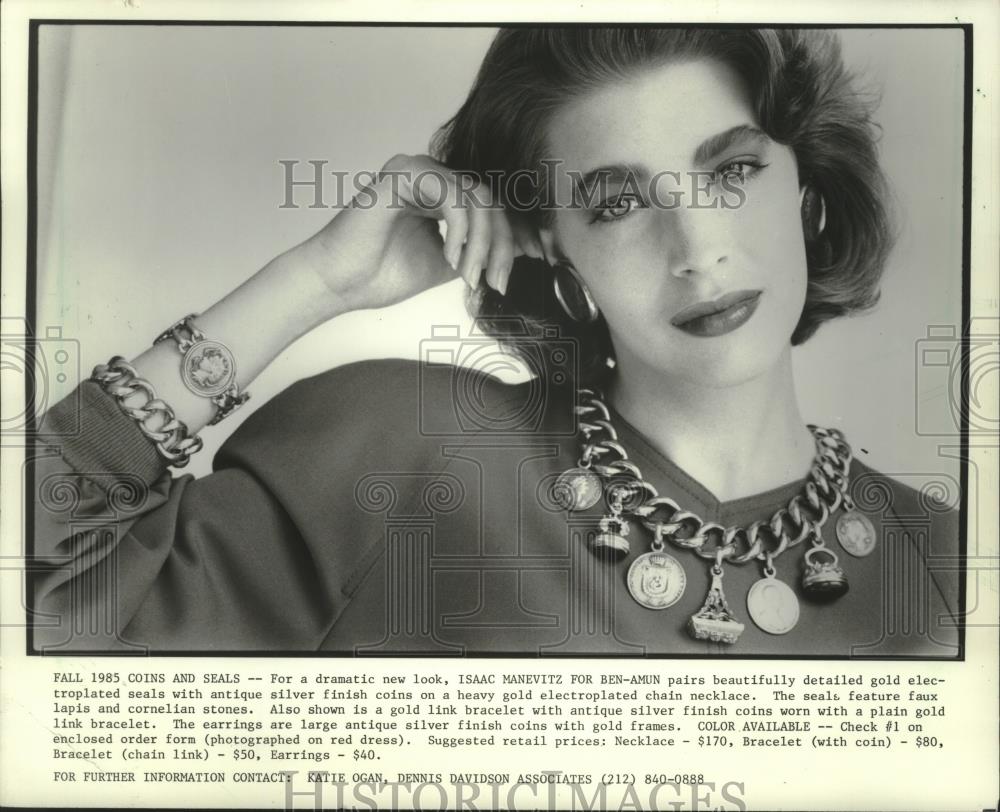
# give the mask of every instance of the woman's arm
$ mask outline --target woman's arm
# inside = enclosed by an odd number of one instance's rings
[[[301,247],[278,256],[239,287],[197,317],[195,322],[206,337],[224,343],[236,359],[237,383],[241,391],[247,391],[250,384],[283,350],[311,329],[346,311],[344,303],[333,295],[318,276],[310,271],[301,253]],[[154,345],[131,362],[139,375],[152,384],[158,397],[171,406],[177,416],[187,427],[189,434],[194,435],[207,425],[216,412],[210,399],[197,396],[183,384],[179,370],[181,356],[175,343],[169,340]],[[130,397],[133,403],[141,402],[144,398],[138,393]]]
[[[273,590],[264,597],[277,619],[293,609],[296,617],[330,618],[330,606],[315,606],[318,590],[295,590],[308,604],[279,599],[310,573],[302,538],[273,492],[248,470],[219,471],[197,482],[190,477],[171,478],[165,461],[134,420],[95,382],[89,381],[45,416],[40,433],[49,438],[32,462],[36,499],[34,539],[35,646],[77,646],[67,631],[90,623],[89,645],[104,648],[122,645],[121,633],[149,595],[172,596],[163,610],[172,621],[152,636],[167,647],[189,638],[193,627],[212,621],[232,630],[234,647],[275,646],[276,640],[260,640],[239,624],[242,601],[246,586],[270,575]],[[483,267],[492,286],[503,287],[516,252],[537,254],[537,246],[515,247],[511,230],[497,226],[496,211],[469,202],[456,191],[437,209],[419,206],[420,193],[408,180],[432,168],[446,181],[452,175],[428,158],[399,156],[386,164],[386,174],[312,238],[277,257],[242,285],[196,318],[196,324],[206,337],[226,344],[236,359],[238,385],[242,391],[291,342],[320,323],[351,310],[389,305],[460,273],[470,285],[478,283]],[[131,363],[193,436],[213,418],[215,405],[188,390],[180,378],[180,355],[172,340],[156,344]],[[282,638],[289,647],[309,647],[320,630],[302,622],[297,639]],[[177,576],[177,561],[197,562],[198,577]],[[141,406],[146,396],[140,391],[124,399],[127,406]],[[448,222],[448,234],[443,244],[436,225],[439,218]],[[233,549],[246,550],[243,558],[232,555]],[[159,428],[152,418],[146,427]]]
[[[313,328],[338,315],[355,310],[389,306],[460,274],[472,288],[478,284],[484,269],[486,282],[497,288],[504,288],[516,254],[541,255],[537,241],[520,230],[517,242],[505,214],[493,205],[486,187],[461,188],[454,173],[426,156],[396,156],[384,165],[379,178],[313,237],[277,257],[243,284],[196,318],[197,327],[209,338],[226,344],[236,359],[238,385],[241,391],[286,347]],[[131,363],[193,435],[215,415],[212,402],[191,392],[181,381],[177,348],[171,340],[152,347]],[[436,220],[447,223],[447,235],[442,244]],[[143,397],[140,392],[126,399],[126,405],[142,404]]]
[[[334,584],[319,585],[319,572],[307,545],[276,494],[245,468],[231,467],[196,480],[189,476],[174,479],[166,472],[152,482],[144,482],[138,470],[78,471],[66,465],[59,456],[37,460],[34,471],[38,497],[35,516],[34,600],[33,647],[39,652],[143,650],[296,650],[316,650],[339,611]]]

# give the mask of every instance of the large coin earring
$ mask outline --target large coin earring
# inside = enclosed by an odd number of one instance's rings
[[[560,305],[569,318],[579,323],[593,323],[599,317],[599,309],[588,288],[570,263],[563,261],[555,264],[553,276],[553,290]]]
[[[819,238],[825,230],[826,222],[825,200],[822,194],[818,192],[808,184],[801,187],[799,202],[804,235],[807,242],[812,242]]]

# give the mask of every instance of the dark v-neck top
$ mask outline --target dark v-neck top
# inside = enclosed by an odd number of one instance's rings
[[[942,502],[853,460],[850,494],[875,527],[877,543],[871,555],[857,559],[838,546],[833,527],[839,512],[824,527],[825,544],[837,553],[850,587],[846,595],[826,606],[809,601],[800,585],[807,542],[788,550],[776,559],[777,574],[799,597],[799,623],[784,635],[769,634],[755,626],[747,611],[747,592],[762,576],[762,562],[724,566],[724,595],[743,632],[735,645],[694,640],[686,627],[707,598],[711,563],[681,548],[668,548],[685,573],[682,598],[665,610],[639,606],[626,587],[630,562],[650,549],[651,533],[632,521],[628,559],[615,565],[596,558],[588,548],[606,506],[568,513],[552,501],[552,484],[579,456],[569,375],[513,386],[458,368],[388,359],[354,364],[296,383],[249,417],[216,454],[212,475],[171,477],[152,445],[97,385],[89,382],[50,411],[43,426],[44,453],[33,465],[37,492],[34,541],[36,607],[48,620],[33,629],[34,644],[72,650],[146,647],[155,651],[317,651],[361,655],[404,654],[458,656],[466,654],[680,656],[956,657],[958,651],[959,515]],[[769,517],[801,491],[801,481],[724,504],[654,448],[620,416],[613,415],[620,442],[656,490],[707,521],[742,526]],[[937,491],[956,494],[952,482],[941,476]],[[81,616],[106,618],[103,623],[75,623]]]

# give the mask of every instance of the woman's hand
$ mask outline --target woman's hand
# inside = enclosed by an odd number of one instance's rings
[[[511,222],[484,185],[459,175],[426,155],[396,155],[385,164],[374,183],[364,189],[320,231],[286,255],[290,263],[303,265],[319,276],[330,293],[332,314],[391,305],[459,275],[474,289],[484,269],[486,284],[504,293],[514,258],[522,253],[541,258],[542,251],[535,237]],[[442,219],[446,224],[446,239],[442,240],[438,226]]]
[[[504,292],[514,258],[521,253],[543,257],[537,237],[515,229],[502,209],[495,206],[487,188],[464,180],[427,156],[397,156],[389,161],[376,181],[313,237],[277,257],[231,293],[197,316],[196,324],[209,337],[227,344],[237,361],[237,382],[242,390],[285,348],[306,332],[333,317],[354,310],[389,306],[460,274],[473,287],[477,286],[484,268],[486,283]],[[177,373],[179,360],[174,342],[161,342],[132,361],[193,435],[214,416],[213,403],[190,392]],[[447,226],[447,239],[443,242],[437,225],[443,219]]]

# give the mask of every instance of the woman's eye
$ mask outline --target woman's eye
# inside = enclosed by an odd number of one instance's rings
[[[716,171],[716,180],[720,182],[724,180],[732,184],[740,184],[744,183],[761,169],[768,165],[746,159],[741,159],[729,162],[719,167]]]
[[[720,179],[724,178],[732,181],[736,181],[741,183],[746,180],[748,164],[740,162],[733,162],[722,167],[719,173]]]
[[[620,197],[606,202],[600,205],[592,222],[613,222],[624,218],[634,210],[643,206],[642,202],[636,195],[625,195]]]

